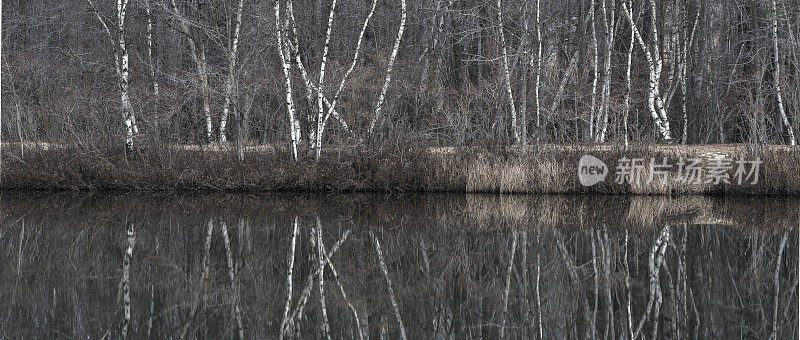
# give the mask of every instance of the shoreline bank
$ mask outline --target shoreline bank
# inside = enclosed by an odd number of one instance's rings
[[[265,147],[246,147],[244,160],[239,162],[234,148],[218,145],[206,147],[185,146],[143,149],[128,158],[117,150],[91,152],[75,147],[26,148],[23,159],[15,146],[4,145],[0,188],[17,190],[176,191],[309,192],[447,192],[525,194],[616,194],[639,195],[800,195],[800,148],[780,145],[725,144],[721,145],[636,145],[626,149],[617,145],[544,145],[494,150],[449,147],[394,149],[375,151],[359,148],[325,149],[319,164],[308,156],[295,163],[280,149]],[[605,179],[592,186],[584,186],[579,179],[579,165],[584,155],[590,155],[605,164]],[[696,178],[688,178],[690,159],[695,161]],[[750,162],[741,170],[736,162]],[[759,161],[755,174],[752,162]]]

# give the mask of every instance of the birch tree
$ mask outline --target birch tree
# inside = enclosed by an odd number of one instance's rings
[[[299,49],[297,24],[295,19],[292,0],[288,0],[287,5],[288,17],[284,26],[285,30],[289,25],[293,34],[291,39],[285,35],[284,37],[290,44],[290,54],[294,55],[295,62],[301,74],[306,90],[307,100],[310,106],[314,106],[314,93],[319,90],[318,86],[313,83],[303,63]],[[329,107],[329,115],[339,121],[341,126],[346,132],[350,131],[346,121],[338,114],[334,104],[333,106],[323,92],[323,101],[325,105]],[[317,135],[314,130],[314,126],[310,127],[309,140],[309,144],[314,144]],[[314,120],[313,116],[309,116],[309,120],[313,125]],[[322,123],[324,128],[325,122]],[[288,31],[284,33],[288,35]]]
[[[388,61],[385,78],[375,108],[373,118],[369,126],[367,135],[372,135],[377,122],[381,119],[382,106],[392,78],[392,70],[399,51],[401,39],[402,39],[406,24],[407,10],[406,0],[400,0],[401,4],[401,16],[400,25],[398,31],[390,57]]]
[[[771,18],[771,28],[773,48],[773,60],[775,69],[773,75],[774,84],[777,100],[778,110],[782,121],[787,131],[790,145],[797,145],[792,124],[789,120],[784,107],[780,75],[781,69],[778,41],[778,23],[777,0],[771,0]]]
[[[321,154],[322,133],[321,134],[324,111],[323,100],[325,69],[328,55],[331,33],[337,0],[333,0],[332,3],[328,19],[327,28],[323,50],[322,60],[320,66],[317,96],[317,109],[316,126],[315,130],[316,136],[312,146],[315,150],[315,158],[318,162]]]
[[[606,39],[605,43],[606,47],[606,51],[603,70],[604,75],[601,87],[601,97],[598,118],[599,129],[596,142],[605,142],[609,121],[610,94],[612,71],[611,59],[614,48],[616,29],[616,20],[615,16],[616,10],[616,0],[611,0],[610,6],[610,10],[607,9],[607,0],[601,0],[601,7],[603,18],[603,25]]]
[[[543,128],[541,125],[540,91],[540,83],[542,68],[542,48],[541,15],[540,0],[536,0],[536,17],[537,51],[534,88],[535,108],[537,135],[537,142],[540,140],[543,134]]]
[[[657,131],[664,142],[671,142],[672,140],[669,122],[667,114],[660,91],[660,83],[663,64],[659,44],[659,35],[657,26],[656,5],[655,0],[649,0],[650,5],[651,33],[651,44],[646,44],[633,16],[633,9],[624,0],[622,3],[624,13],[631,27],[632,32],[639,44],[640,48],[644,54],[648,63],[649,77],[648,109],[655,124]]]
[[[190,26],[190,21],[186,15],[179,10],[175,0],[170,0],[171,11],[178,22],[178,27],[180,31],[188,39],[190,54],[195,65],[198,82],[202,98],[203,106],[203,119],[205,123],[205,136],[206,142],[211,142],[213,132],[212,128],[211,107],[211,89],[209,81],[208,67],[205,44],[199,33],[194,31]]]
[[[220,143],[227,143],[226,130],[232,97],[234,96],[236,64],[238,45],[241,25],[244,0],[237,0],[237,7],[234,32],[230,44],[230,52],[228,58],[228,75],[225,87],[225,95],[223,109],[219,127],[219,139]],[[236,105],[233,105],[234,117],[236,117]]]
[[[692,26],[691,31],[688,35],[684,32],[684,37],[681,44],[681,50],[679,56],[679,71],[681,95],[681,109],[683,121],[683,130],[681,138],[681,144],[688,144],[688,131],[689,123],[687,105],[687,93],[688,89],[687,82],[687,71],[689,59],[688,56],[688,51],[694,41],[695,34],[700,18],[700,11],[699,8]],[[684,25],[684,31],[686,30],[686,26]],[[685,11],[688,11],[688,5]]]
[[[624,107],[622,128],[623,130],[624,145],[627,150],[629,144],[629,132],[628,119],[630,114],[631,108],[632,80],[631,73],[633,52],[635,44],[635,35],[632,29],[631,32],[627,51],[625,81],[626,79],[626,86],[624,98]],[[624,9],[626,6],[632,8],[631,0],[622,0]],[[629,10],[623,9],[627,12]]]
[[[333,102],[328,104],[328,110],[323,120],[319,135],[320,135],[319,141],[321,144],[321,138],[328,120],[332,115],[337,117],[337,118],[341,123],[347,133],[349,130],[347,125],[343,119],[338,117],[335,109],[342,91],[349,76],[354,69],[358,61],[365,33],[371,19],[374,14],[377,4],[377,0],[373,0],[370,11],[363,23],[355,49],[353,57],[349,67],[346,71],[339,83],[338,89],[336,91],[333,98]]]
[[[120,99],[123,116],[123,122],[125,130],[125,144],[127,152],[133,152],[134,146],[134,136],[138,131],[129,93],[129,59],[125,36],[125,23],[128,0],[117,0],[116,13],[116,26],[110,25],[99,12],[92,0],[87,0],[92,8],[93,12],[103,27],[110,41],[112,46],[115,70],[117,75],[117,80],[120,91]]]
[[[589,14],[592,37],[592,63],[593,73],[592,82],[591,103],[589,125],[589,140],[596,140],[596,135],[595,126],[598,124],[596,116],[597,87],[599,75],[599,67],[598,63],[599,57],[598,39],[597,38],[595,4],[597,0],[590,0],[591,2],[589,10]]]
[[[509,69],[509,65],[508,50],[506,44],[505,34],[503,26],[502,5],[502,0],[496,0],[498,27],[502,52],[501,63],[504,80],[505,90],[507,94],[510,106],[511,116],[511,126],[513,138],[513,143],[520,143],[520,138],[519,131],[517,125],[517,116],[511,83],[511,77]]]
[[[301,133],[299,121],[296,116],[295,108],[292,93],[291,65],[286,51],[284,47],[283,39],[285,34],[285,30],[281,23],[280,0],[275,0],[274,10],[275,20],[275,32],[277,43],[277,50],[280,60],[284,77],[285,101],[290,132],[290,143],[293,160],[298,161],[298,153],[297,146],[301,137]]]
[[[530,67],[533,61],[530,55],[530,44],[529,33],[530,29],[529,25],[530,17],[530,5],[526,2],[522,8],[522,19],[523,31],[521,34],[520,40],[521,62],[519,63],[521,67],[520,74],[520,94],[521,98],[520,102],[519,115],[521,121],[520,128],[520,142],[523,146],[527,146],[527,113],[528,109],[527,105],[528,99],[528,78]]]
[[[305,84],[308,102],[313,102],[314,91],[317,95],[317,117],[310,117],[309,141],[312,148],[315,152],[315,157],[318,161],[321,151],[322,141],[324,134],[324,130],[330,117],[334,117],[341,125],[345,132],[351,132],[346,122],[338,113],[336,109],[339,97],[349,76],[357,63],[366,29],[375,11],[377,0],[373,0],[370,11],[363,24],[350,66],[340,81],[332,103],[325,94],[324,79],[332,25],[335,12],[336,0],[332,4],[329,16],[329,26],[326,32],[325,44],[323,54],[323,60],[320,67],[320,78],[316,86],[310,79],[300,55],[298,37],[293,7],[293,1],[289,0],[287,4],[288,18],[293,34],[291,41],[291,47],[295,60]]]
[[[155,114],[158,108],[159,86],[158,78],[156,76],[156,66],[154,60],[153,33],[153,17],[150,0],[145,0],[145,7],[147,19],[147,44],[148,66],[152,83],[152,92],[154,97],[153,110]]]

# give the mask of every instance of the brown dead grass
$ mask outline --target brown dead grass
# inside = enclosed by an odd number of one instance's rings
[[[227,145],[191,146],[177,146],[143,149],[131,157],[123,156],[121,150],[87,151],[78,147],[48,144],[46,148],[26,147],[25,157],[21,158],[16,147],[3,144],[3,164],[0,185],[4,189],[150,190],[316,191],[440,192],[531,193],[583,193],[661,195],[700,194],[777,195],[800,195],[800,148],[774,145],[762,146],[756,151],[745,145],[702,145],[698,146],[642,145],[625,150],[616,145],[584,145],[578,146],[542,145],[525,148],[511,148],[495,152],[474,148],[439,147],[435,148],[374,151],[363,148],[327,148],[318,164],[309,157],[293,163],[283,148],[271,146],[247,146],[245,161],[237,161],[233,147]],[[688,185],[672,181],[666,184],[659,182],[632,184],[615,184],[612,178],[617,159],[622,157],[657,158],[667,157],[673,165],[679,157],[700,157],[707,161],[722,155],[733,159],[761,157],[762,162],[759,183],[755,185]],[[606,180],[593,187],[583,187],[577,179],[577,167],[580,157],[588,153],[603,160],[612,172]]]

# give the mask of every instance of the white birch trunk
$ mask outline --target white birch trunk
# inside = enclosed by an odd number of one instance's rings
[[[502,6],[502,0],[497,0],[496,5],[497,7],[498,27],[501,43],[502,58],[501,58],[505,89],[508,96],[511,113],[511,126],[513,138],[513,143],[516,144],[520,142],[519,130],[517,126],[517,114],[511,84],[511,77],[509,67],[508,55],[503,25]]]
[[[295,57],[295,61],[299,69],[306,88],[309,105],[314,105],[310,102],[314,101],[313,92],[318,90],[318,88],[310,79],[300,56],[299,49],[299,43],[297,38],[298,34],[296,26],[296,22],[294,17],[293,4],[293,0],[287,0],[287,8],[289,16],[287,23],[290,23],[293,33],[293,38],[290,40],[292,51]],[[329,112],[340,124],[345,131],[349,132],[350,130],[347,124],[334,108]],[[312,128],[309,134],[309,140],[312,144],[316,135]],[[324,104],[330,108],[332,106],[323,92],[323,98]],[[286,37],[284,38],[288,40],[290,38]]]
[[[529,29],[530,13],[529,6],[527,2],[523,5],[522,12],[523,30],[520,35],[520,46],[517,50],[517,53],[522,60],[518,63],[521,65],[519,78],[520,86],[519,90],[520,100],[519,113],[520,125],[520,143],[523,147],[527,146],[528,98],[528,79],[530,67],[532,63],[529,34],[530,28]]]
[[[688,50],[694,40],[694,36],[699,20],[700,13],[699,10],[692,26],[691,32],[688,36],[684,34],[685,35],[682,43],[680,55],[679,65],[681,97],[681,109],[683,121],[683,130],[681,138],[681,144],[687,144],[688,140],[688,123],[687,100],[687,79],[688,57]]]
[[[227,143],[226,130],[230,106],[233,95],[235,78],[235,71],[239,37],[243,10],[244,0],[238,0],[234,32],[230,48],[228,71],[228,77],[226,83],[224,104],[219,129],[219,139],[221,143]],[[236,112],[235,107],[233,112]]]
[[[395,316],[399,326],[401,339],[407,339],[405,330],[398,305],[395,298],[391,282],[386,264],[384,260],[381,248],[379,241],[375,235],[371,231],[370,233],[375,243],[377,255],[378,257],[381,269],[387,283],[387,287],[389,294],[391,304],[395,314]]]
[[[138,134],[138,128],[129,95],[129,59],[125,36],[125,23],[128,0],[117,0],[117,11],[118,19],[117,23],[118,35],[118,42],[120,57],[120,62],[119,66],[120,78],[121,96],[123,108],[127,116],[126,126],[130,125],[128,133],[128,142],[132,149],[133,141],[133,135]]]
[[[652,54],[655,66],[655,72],[651,72],[653,78],[651,81],[651,86],[654,90],[653,96],[655,108],[662,122],[662,129],[668,133],[663,138],[667,143],[672,141],[670,128],[668,118],[663,99],[661,94],[660,83],[663,66],[663,61],[660,50],[659,45],[660,36],[658,31],[656,9],[656,4],[655,0],[650,0],[651,27],[652,35],[651,40]]]
[[[121,101],[124,114],[124,123],[126,135],[126,147],[129,152],[133,151],[134,144],[133,137],[137,129],[133,119],[133,113],[129,95],[128,74],[128,56],[126,51],[123,51],[121,57],[119,83],[121,93]]]
[[[655,2],[651,0],[650,7],[653,42],[651,46],[653,50],[651,54],[650,48],[644,41],[634,19],[632,10],[624,0],[622,4],[624,13],[628,20],[632,30],[633,34],[637,40],[648,62],[649,72],[649,84],[648,107],[658,133],[665,142],[672,142],[668,118],[663,103],[660,92],[660,79],[662,63],[658,46],[658,31],[656,25]]]
[[[591,102],[589,125],[589,141],[595,140],[596,136],[596,131],[595,131],[597,123],[596,110],[596,106],[597,88],[599,76],[599,67],[598,63],[599,57],[599,51],[597,38],[596,25],[595,4],[596,0],[591,0],[590,10],[590,22],[592,34],[592,54],[593,59],[592,64],[593,70]]]
[[[600,119],[598,135],[596,142],[602,143],[605,142],[608,127],[610,110],[610,85],[612,73],[611,60],[615,40],[616,26],[615,10],[616,6],[616,0],[611,0],[611,8],[610,12],[607,8],[606,0],[602,0],[602,8],[604,28],[606,36],[606,51],[604,63],[604,78],[601,88],[601,99],[598,117]]]
[[[324,80],[326,68],[326,64],[328,55],[331,33],[337,0],[333,0],[329,14],[326,33],[325,43],[323,49],[323,53],[320,67],[317,96],[317,116],[315,121],[316,127],[314,131],[316,134],[313,138],[314,143],[311,145],[315,152],[315,157],[316,161],[319,161],[321,153],[322,133],[321,133],[324,115],[324,107],[323,103],[324,89]]]
[[[540,82],[542,66],[542,43],[541,22],[540,15],[541,11],[540,4],[540,0],[536,0],[536,22],[537,44],[536,72],[535,76],[534,89],[536,123],[537,131],[537,143],[543,138],[544,129],[541,125],[540,91]]]
[[[296,117],[294,102],[292,96],[291,66],[285,53],[283,40],[284,32],[281,25],[280,6],[280,0],[275,0],[274,10],[277,47],[283,71],[285,88],[285,100],[289,122],[292,157],[294,161],[298,161],[298,153],[297,148],[300,137],[300,129],[299,122]]]
[[[206,142],[210,143],[212,140],[213,129],[211,117],[211,99],[210,86],[208,76],[208,67],[206,57],[205,46],[200,47],[199,61],[197,65],[201,83],[201,92],[203,96],[203,117],[205,122],[206,132]]]
[[[626,91],[624,100],[623,127],[624,145],[627,150],[629,144],[629,131],[628,122],[631,106],[632,84],[631,72],[633,51],[635,43],[635,35],[632,29],[627,53],[626,64]],[[626,7],[627,2],[632,0],[623,0],[623,8]],[[626,8],[625,10],[626,14],[628,11]]]
[[[158,98],[159,94],[159,85],[158,80],[156,77],[156,69],[155,64],[153,58],[153,29],[152,14],[150,4],[150,0],[145,0],[145,6],[147,18],[147,33],[148,55],[148,61],[151,79],[152,81],[152,89],[154,97]],[[154,107],[158,107],[155,104]]]
[[[400,46],[400,44],[405,28],[407,13],[407,9],[406,0],[401,0],[401,18],[400,25],[397,36],[395,40],[393,49],[388,62],[386,74],[382,88],[374,111],[374,115],[368,130],[368,135],[371,136],[378,122],[381,118],[382,105],[385,100],[386,94],[391,81],[391,77],[393,66],[397,56]]]
[[[156,65],[154,60],[153,37],[153,18],[149,0],[145,0],[145,7],[147,19],[147,39],[148,59],[148,63],[152,85],[153,97],[152,114],[157,115],[158,110],[159,94],[159,83],[156,74]],[[156,131],[155,134],[158,135],[158,120],[157,116],[154,116],[152,119]]]
[[[123,121],[125,132],[125,141],[126,149],[129,153],[133,152],[134,144],[133,136],[138,133],[129,93],[129,72],[128,68],[129,60],[125,38],[125,22],[128,0],[117,0],[116,15],[116,28],[117,34],[115,38],[108,24],[99,13],[92,0],[87,0],[99,22],[100,22],[105,30],[114,50],[114,64],[118,79],[118,85],[120,89],[120,95]]]
[[[789,135],[789,145],[796,145],[797,143],[795,138],[793,126],[789,120],[784,107],[780,76],[781,68],[779,54],[777,27],[778,25],[777,18],[778,14],[777,9],[777,0],[771,0],[772,11],[771,15],[772,19],[772,23],[771,27],[773,44],[773,61],[775,65],[774,78],[774,85],[776,93],[778,109],[783,123],[787,130],[787,134]]]
[[[378,0],[373,0],[370,11],[367,16],[362,26],[351,63],[349,67],[343,76],[339,83],[338,89],[335,93],[332,103],[328,103],[328,109],[323,120],[322,126],[319,133],[322,136],[328,120],[336,112],[335,108],[338,102],[339,97],[343,89],[347,79],[356,66],[366,30],[371,19],[374,14]],[[341,123],[346,132],[350,132],[346,123],[341,118],[337,118]]]

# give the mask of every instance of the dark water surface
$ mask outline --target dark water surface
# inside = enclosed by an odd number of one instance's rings
[[[709,338],[798,338],[798,219],[800,200],[796,198],[635,197],[601,196],[389,195],[351,194],[344,195],[118,194],[0,192],[0,338],[118,338],[124,335],[136,338],[277,338],[281,332],[304,338],[401,338],[603,338]],[[287,311],[287,278],[292,261],[291,294]],[[322,280],[316,279],[320,263],[325,264]]]

